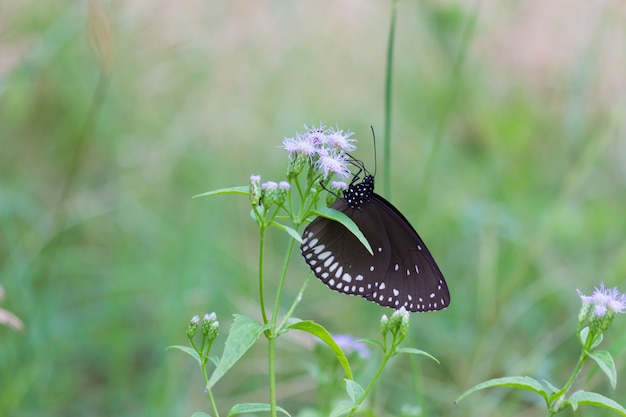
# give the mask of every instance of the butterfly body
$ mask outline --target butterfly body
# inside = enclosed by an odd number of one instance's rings
[[[390,203],[382,197],[374,193],[374,176],[366,175],[360,183],[353,182],[344,193],[344,198],[337,200],[331,207],[345,214],[357,225],[371,246],[373,256],[347,228],[340,223],[320,216],[310,223],[303,233],[301,251],[307,263],[317,277],[333,290],[347,294],[361,296],[380,305],[396,309],[403,307],[409,311],[427,311],[445,309],[450,303],[450,295],[443,275],[421,238],[403,215]]]

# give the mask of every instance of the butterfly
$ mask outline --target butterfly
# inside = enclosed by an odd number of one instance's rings
[[[345,214],[357,225],[372,248],[373,255],[369,253],[362,243],[341,223],[320,216],[314,219],[304,230],[300,247],[302,255],[316,277],[333,290],[346,294],[361,296],[382,306],[398,309],[404,307],[407,311],[421,312],[445,309],[450,304],[450,294],[444,276],[423,241],[405,217],[388,201],[374,192],[374,176],[366,172],[360,183],[359,174],[355,175],[347,189],[343,191],[343,198],[338,199],[331,207]]]

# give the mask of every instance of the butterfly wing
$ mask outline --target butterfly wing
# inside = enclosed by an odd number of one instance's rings
[[[361,296],[380,305],[398,309],[404,306],[409,311],[424,311],[439,310],[448,306],[450,297],[446,282],[434,259],[417,233],[403,215],[392,205],[379,195],[373,193],[368,202],[357,208],[352,208],[345,200],[341,199],[334,203],[332,207],[350,217],[362,232],[370,244],[374,253],[372,256],[351,232],[338,222],[321,217],[316,218],[304,231],[301,250],[305,260],[317,277],[333,290],[347,294]]]

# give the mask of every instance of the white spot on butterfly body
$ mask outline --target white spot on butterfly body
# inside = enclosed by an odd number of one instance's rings
[[[355,277],[356,281],[362,281],[364,279],[363,275],[359,275],[361,274],[358,275]]]
[[[409,276],[410,276],[410,271],[408,268],[406,271],[406,275]]]
[[[394,267],[394,270],[397,271],[399,270],[399,264],[396,263]]]
[[[309,246],[316,246],[316,244],[317,244],[319,240],[316,238],[312,240],[309,244]]]
[[[327,267],[334,261],[334,256],[329,257],[324,263],[324,266]]]
[[[416,274],[417,272],[419,275],[419,269],[417,265],[415,265]]]
[[[397,296],[399,295],[399,291],[398,290],[394,288],[393,291],[394,296],[398,297]]]
[[[323,279],[327,279],[329,275],[329,273],[327,272],[323,272],[321,275],[321,276]]]
[[[379,253],[381,253],[383,249],[382,247],[378,247],[377,249]]]
[[[337,267],[339,265],[338,262],[336,262],[332,264],[329,269],[330,272],[333,272]]]
[[[352,278],[350,274],[346,273],[344,273],[342,277],[342,280],[349,283],[352,281]]]
[[[386,287],[384,281],[383,284],[382,282],[378,288],[381,290],[384,290],[385,288]]]
[[[334,279],[330,279],[328,282],[329,285],[333,286],[335,285],[335,281]]]
[[[421,251],[422,249],[421,245],[419,243],[417,246],[417,249]]]
[[[431,293],[429,296],[430,299],[431,297],[431,299],[435,297],[435,293]]]
[[[374,270],[374,265],[371,265],[369,269],[370,269],[371,272],[375,271]]]

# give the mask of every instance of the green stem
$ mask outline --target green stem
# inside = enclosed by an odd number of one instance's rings
[[[273,332],[268,339],[269,370],[270,397],[270,409],[272,417],[277,417],[276,387],[275,372],[275,335]]]
[[[260,306],[264,324],[267,324],[268,322],[265,305],[264,295],[263,278],[264,249],[265,243],[265,228],[262,223],[260,226],[260,234],[259,257],[259,290]]]
[[[212,404],[213,412],[214,413],[216,417],[219,417],[219,413],[213,396],[211,389],[208,390],[208,394],[211,404]]]
[[[280,297],[282,293],[283,288],[287,272],[287,270],[294,244],[295,239],[291,239],[288,247],[280,277],[279,284],[277,289],[276,296],[273,313],[272,322],[272,330],[275,331],[277,320],[279,305]]]
[[[390,26],[387,50],[387,56],[385,82],[384,135],[383,157],[384,163],[384,178],[383,189],[386,197],[390,199],[390,161],[391,139],[391,122],[392,100],[392,86],[393,64],[393,58],[397,9],[397,0],[393,0]]]
[[[353,416],[374,386],[377,380],[382,373],[386,365],[389,360],[393,355],[393,350],[388,351],[390,352],[385,353],[383,360],[376,373],[361,396],[353,407],[347,417]]]

